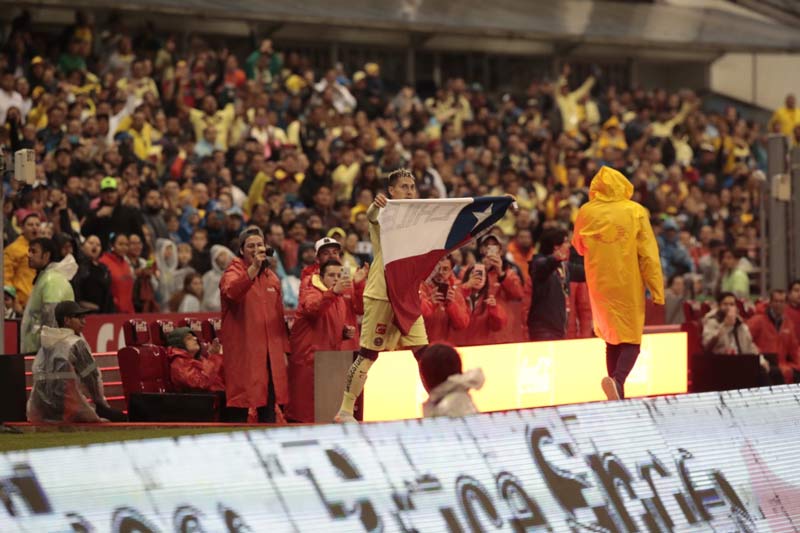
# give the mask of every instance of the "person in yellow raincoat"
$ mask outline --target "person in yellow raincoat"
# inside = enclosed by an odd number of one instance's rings
[[[649,289],[656,304],[664,305],[664,286],[658,247],[649,219],[649,212],[639,204],[630,200],[634,191],[631,182],[619,172],[604,165],[593,178],[589,192],[590,201],[580,208],[575,224],[572,244],[585,259],[585,270],[596,335],[606,341],[606,359],[608,376],[603,378],[601,386],[609,399],[624,398],[624,383],[638,358],[645,319],[645,288]]]

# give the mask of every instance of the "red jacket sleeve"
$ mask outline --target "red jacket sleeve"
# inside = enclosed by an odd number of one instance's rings
[[[337,296],[330,290],[323,292],[315,288],[308,290],[301,296],[297,311],[297,315],[312,319],[316,319],[319,315],[323,313],[334,303]]]
[[[487,306],[489,315],[488,320],[489,329],[493,331],[498,331],[504,328],[508,320],[507,312],[501,303],[499,302],[493,307]]]
[[[423,319],[428,319],[434,314],[435,310],[435,305],[430,296],[429,290],[428,292],[425,287],[425,281],[420,286],[419,292],[421,309]]]
[[[223,273],[220,284],[221,297],[231,301],[238,302],[243,298],[247,291],[254,284],[254,279],[250,279],[245,268],[243,268],[243,264],[240,266],[234,264]]]
[[[522,282],[516,272],[511,268],[507,268],[505,271],[505,277],[501,284],[502,287],[508,300],[519,300],[523,299],[524,293]]]
[[[468,327],[470,320],[470,313],[463,295],[459,288],[455,286],[454,295],[454,299],[448,303],[446,309],[451,325],[454,330],[463,330]]]

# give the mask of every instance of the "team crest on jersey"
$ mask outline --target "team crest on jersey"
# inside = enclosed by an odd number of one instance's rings
[[[373,340],[373,342],[374,346],[379,347],[383,345],[383,339],[382,337],[378,337]]]
[[[377,324],[375,331],[376,335],[382,335],[386,334],[387,329],[387,325],[385,324]]]

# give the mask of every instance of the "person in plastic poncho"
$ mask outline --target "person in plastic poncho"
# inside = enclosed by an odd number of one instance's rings
[[[73,256],[69,254],[61,261],[58,249],[53,239],[39,238],[31,242],[28,255],[29,266],[38,272],[34,286],[24,311],[21,326],[21,348],[23,353],[32,353],[38,351],[40,344],[40,331],[43,326],[56,327],[54,311],[57,303],[68,300],[74,302],[74,294],[70,281],[77,272],[78,266]]]
[[[81,334],[85,324],[84,316],[89,310],[72,301],[64,301],[55,306],[54,312],[58,327],[43,326],[41,333],[41,346],[32,365],[33,387],[27,406],[27,419],[32,422],[100,422],[109,419],[115,421],[125,420],[124,414],[111,409],[104,395],[102,377],[87,343]],[[88,403],[87,396],[94,402],[95,409]]]
[[[658,246],[650,224],[648,211],[638,203],[631,201],[633,186],[627,178],[614,169],[603,166],[593,178],[589,193],[590,201],[581,207],[575,222],[573,246],[585,259],[585,270],[596,335],[606,341],[606,360],[608,376],[602,379],[603,390],[609,399],[624,398],[624,383],[638,358],[645,319],[645,287],[651,292],[654,303],[664,305],[664,286]]]

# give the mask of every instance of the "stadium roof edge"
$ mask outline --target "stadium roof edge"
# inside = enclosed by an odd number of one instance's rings
[[[0,0],[0,4],[11,4],[15,7],[110,10],[189,17],[205,20],[237,21],[255,24],[274,22],[334,26],[356,29],[392,30],[396,32],[489,37],[526,41],[575,42],[584,45],[604,45],[671,50],[696,50],[722,52],[800,52],[800,32],[787,26],[768,23],[717,9],[695,9],[664,4],[633,4],[617,2],[593,2],[582,0],[539,0],[534,11],[526,0],[493,0],[493,10],[487,10],[483,0],[462,0],[456,3],[445,0],[385,0],[379,4],[364,0],[339,1],[334,9],[328,0],[307,0],[302,3],[291,0],[228,0],[223,4],[210,0],[136,0],[110,3],[98,0]],[[628,49],[630,56],[636,51]]]

